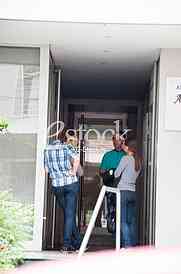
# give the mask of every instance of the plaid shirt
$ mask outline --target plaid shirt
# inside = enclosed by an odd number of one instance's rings
[[[72,168],[71,159],[73,159],[78,156],[78,154],[76,150],[66,144],[62,143],[60,140],[56,140],[51,144],[47,145],[47,146],[44,151],[44,166],[48,171],[52,180],[52,185],[55,187],[63,186],[71,184],[77,182],[78,180],[77,176],[72,176],[70,175],[70,171]]]

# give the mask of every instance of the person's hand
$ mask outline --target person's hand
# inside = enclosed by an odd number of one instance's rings
[[[75,171],[71,169],[69,172],[70,176],[76,176],[76,172]]]

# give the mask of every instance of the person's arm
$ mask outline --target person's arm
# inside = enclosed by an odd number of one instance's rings
[[[107,170],[107,165],[106,154],[104,155],[99,168],[99,175],[102,176],[103,176],[103,175]]]
[[[83,166],[82,168],[81,164],[79,164],[77,171],[78,176],[80,177],[84,175]]]
[[[67,149],[68,155],[70,158],[72,165],[72,169],[70,170],[70,174],[71,176],[75,176],[77,172],[78,168],[80,164],[79,155],[77,151],[72,147],[70,148],[69,146]]]
[[[120,160],[119,164],[114,173],[115,178],[119,177],[127,165],[128,163],[127,159],[129,159],[127,157],[129,156],[125,156]]]
[[[75,176],[76,174],[80,163],[79,156],[77,156],[73,158],[73,162],[72,169],[70,171],[70,175]]]

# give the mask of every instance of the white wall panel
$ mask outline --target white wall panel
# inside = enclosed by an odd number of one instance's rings
[[[156,246],[181,246],[181,219],[179,214],[181,207],[181,182],[180,167],[181,159],[180,161],[181,153],[181,132],[169,131],[165,130],[166,93],[166,81],[167,77],[181,77],[181,49],[164,49],[161,51],[160,66],[159,102],[158,134],[158,137],[157,182],[156,221]],[[176,122],[180,123],[180,117],[178,117]]]

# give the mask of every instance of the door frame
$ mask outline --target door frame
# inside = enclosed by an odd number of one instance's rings
[[[55,248],[55,244],[57,241],[56,237],[57,235],[57,224],[59,220],[58,215],[59,208],[56,207],[56,199],[52,192],[51,187],[51,180],[48,175],[47,177],[46,175],[45,184],[45,188],[44,211],[44,216],[43,235],[42,239],[43,245],[43,250],[48,250],[53,249]],[[51,68],[50,66],[49,77],[49,97],[48,108],[49,112],[48,119],[48,125],[49,127],[52,122],[54,123],[55,121],[59,121],[61,117],[61,108],[60,110],[61,102],[61,69],[57,70],[53,59],[50,53],[50,62],[52,66]],[[60,235],[58,235],[58,242],[61,241],[62,236],[60,232]],[[59,125],[57,122],[56,127],[56,131],[57,133],[59,129]],[[47,142],[49,141],[48,139]]]
[[[155,240],[156,218],[156,189],[157,167],[157,154],[158,132],[158,106],[159,108],[158,100],[159,64],[159,59],[154,64],[150,80],[150,86],[149,93],[147,99],[145,103],[146,109],[144,116],[144,125],[145,135],[143,141],[145,159],[144,160],[146,168],[145,167],[144,176],[145,185],[144,188],[144,208],[143,212],[144,228],[144,237],[145,244],[150,245],[155,245]]]

